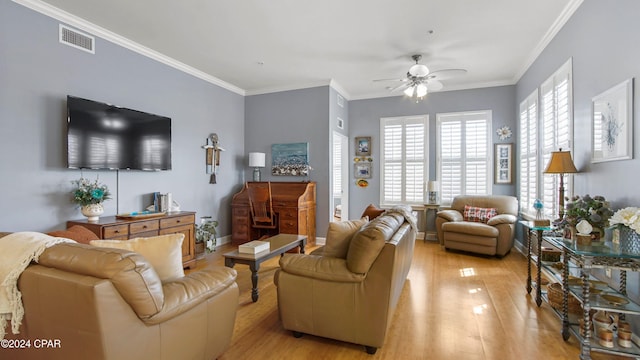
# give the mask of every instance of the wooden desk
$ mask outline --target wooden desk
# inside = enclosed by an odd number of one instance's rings
[[[315,219],[316,215],[316,182],[271,182],[272,200],[273,211],[277,214],[278,223],[277,233],[305,235],[310,243],[315,243],[316,231]],[[232,245],[239,245],[259,238],[260,234],[258,230],[251,227],[250,208],[246,184],[242,190],[233,196],[232,203]]]
[[[183,233],[185,236],[182,247],[182,258],[183,266],[190,268],[194,266],[196,262],[195,249],[195,212],[183,211],[179,212],[170,212],[163,216],[159,217],[139,219],[121,219],[114,216],[108,216],[100,217],[99,221],[95,222],[89,222],[85,219],[72,221],[67,221],[67,229],[74,225],[80,225],[92,231],[101,239],[126,240],[138,237],[146,237],[170,234],[175,233]]]

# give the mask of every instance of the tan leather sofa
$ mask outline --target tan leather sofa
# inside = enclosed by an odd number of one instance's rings
[[[280,261],[280,270],[276,272],[274,280],[277,286],[277,294],[280,317],[284,328],[294,332],[294,336],[299,337],[304,333],[364,345],[368,353],[373,354],[383,343],[412,261],[416,232],[402,216],[397,214],[383,214],[365,225],[352,237],[346,258],[322,256],[323,247],[309,255],[299,254],[285,254]]]
[[[436,226],[440,243],[446,249],[453,249],[467,251],[487,255],[495,255],[502,257],[510,251],[514,243],[515,227],[518,209],[518,199],[512,196],[498,195],[464,195],[455,197],[449,209],[439,211],[436,218]],[[465,221],[463,216],[465,205],[483,208],[495,208],[498,215],[493,217],[486,223]]]
[[[81,244],[59,244],[49,248],[39,257],[39,264],[32,264],[23,272],[18,281],[25,312],[20,334],[13,336],[9,330],[7,339],[31,340],[31,348],[10,350],[0,348],[0,358],[23,359],[133,359],[214,359],[228,347],[232,336],[239,296],[235,270],[220,266],[213,266],[188,274],[182,278],[162,283],[148,262],[139,254],[123,250],[97,247]],[[36,339],[51,340],[46,343],[35,343]]]

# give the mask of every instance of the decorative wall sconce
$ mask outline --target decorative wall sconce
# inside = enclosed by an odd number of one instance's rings
[[[219,146],[218,141],[218,136],[216,133],[212,133],[206,140],[206,144],[202,146],[206,151],[206,173],[211,174],[210,181],[211,184],[215,184],[217,181],[216,176],[220,162],[220,152],[225,150]]]

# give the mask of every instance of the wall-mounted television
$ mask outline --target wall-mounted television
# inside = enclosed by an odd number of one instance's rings
[[[149,170],[171,170],[171,118],[125,108],[68,95],[67,100],[67,163],[69,168]]]

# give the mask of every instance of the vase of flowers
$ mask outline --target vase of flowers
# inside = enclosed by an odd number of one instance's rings
[[[635,255],[640,254],[640,208],[634,207],[628,207],[619,210],[613,214],[609,221],[613,228],[612,235],[612,241],[614,248],[618,250],[622,253]]]
[[[82,214],[87,217],[88,221],[94,222],[99,220],[99,216],[103,214],[104,208],[102,204],[105,200],[110,199],[110,193],[107,186],[98,182],[98,179],[91,181],[82,177],[81,179],[71,181],[75,188],[71,193],[72,195],[72,202],[80,206]]]
[[[596,196],[592,197],[588,195],[580,196],[577,195],[571,198],[565,198],[568,202],[566,206],[565,216],[558,226],[570,229],[573,238],[575,238],[575,226],[583,220],[586,220],[593,227],[592,240],[598,241],[604,237],[604,230],[609,224],[609,220],[613,214],[608,202],[603,196]]]
[[[202,249],[203,253],[206,249],[207,252],[215,251],[215,247],[217,242],[217,232],[216,228],[218,225],[218,221],[213,220],[211,216],[203,216],[199,225],[196,225],[195,239],[197,247]]]

